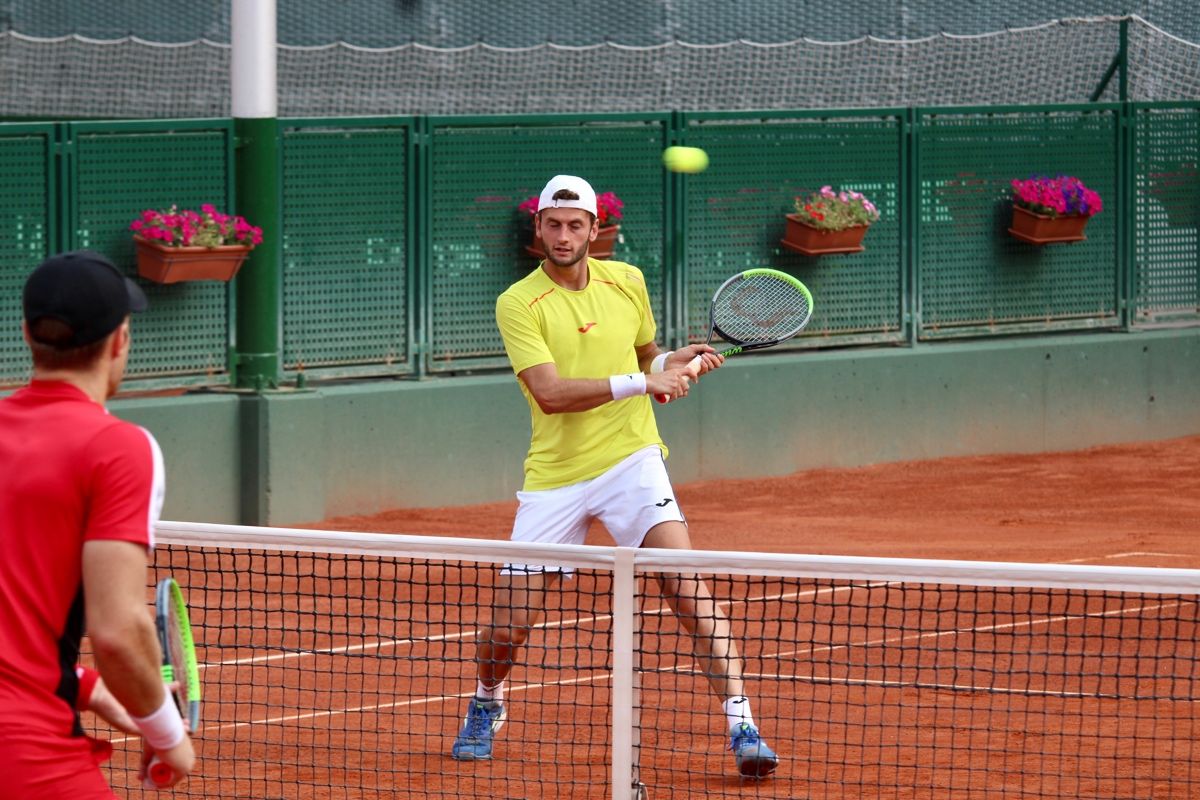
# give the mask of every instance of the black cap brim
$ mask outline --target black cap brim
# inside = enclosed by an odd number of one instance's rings
[[[124,281],[129,299],[129,311],[137,313],[144,311],[148,308],[148,300],[142,289],[130,278],[124,276]]]

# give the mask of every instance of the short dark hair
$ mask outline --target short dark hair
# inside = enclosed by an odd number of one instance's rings
[[[569,189],[560,189],[552,195],[552,200],[580,200],[580,196],[575,192]],[[597,218],[588,210],[588,214],[593,221]]]
[[[30,341],[29,345],[34,366],[44,370],[82,369],[92,366],[99,358],[109,337],[80,346],[64,345],[75,336],[75,331],[70,325],[58,319],[47,317],[42,317],[29,324]]]

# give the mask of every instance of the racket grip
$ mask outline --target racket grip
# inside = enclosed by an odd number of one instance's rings
[[[701,355],[697,355],[691,360],[685,368],[685,370],[693,380],[698,377],[699,369],[702,359]],[[661,404],[665,404],[671,401],[670,395],[664,394],[654,394],[655,400]]]
[[[144,781],[144,787],[150,789],[159,790],[169,786],[174,776],[174,771],[171,766],[160,760],[156,754],[152,758],[146,770],[146,777]]]

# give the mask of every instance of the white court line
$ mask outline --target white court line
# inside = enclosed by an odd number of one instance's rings
[[[1173,608],[1181,604],[1171,603],[1075,615],[1061,615],[1032,621],[926,633],[763,654],[756,658],[769,659],[912,641],[955,635],[1006,630]],[[473,692],[467,692],[346,708],[299,713],[206,727],[205,731],[219,731],[329,717],[337,715],[377,711],[434,704],[470,697]],[[850,685],[907,687],[1062,697],[1067,698],[1099,696],[1091,693],[1021,690],[958,684],[913,684],[909,682],[862,679],[844,679],[762,673],[750,673],[745,677],[802,680],[818,683]],[[723,607],[737,603],[796,598],[849,590],[855,588],[874,588],[887,583],[881,582],[860,586],[843,586],[720,602]],[[526,692],[557,686],[602,682],[612,678],[609,672],[599,672],[574,679],[509,686],[508,693]],[[646,671],[663,674],[700,674],[696,666],[677,665]],[[611,614],[546,623],[537,627],[558,627],[579,622],[611,619]],[[401,643],[427,640],[394,640],[378,644],[392,646]],[[140,737],[125,737],[112,740],[115,745]],[[664,614],[670,609],[662,608],[649,611],[644,614]]]
[[[933,639],[970,633],[982,633],[1032,627],[1056,623],[1124,615],[1124,614],[1167,609],[1178,607],[1180,603],[1171,603],[1073,615],[1063,615],[1024,622],[933,632],[834,645],[807,648],[761,655],[756,658],[762,659],[809,655],[855,648]],[[698,668],[678,666],[647,671],[660,672],[687,672],[700,675]],[[957,687],[986,691],[994,691],[987,687]]]
[[[1107,555],[1070,559],[1063,563],[1087,563],[1096,560],[1111,560],[1135,557],[1187,558],[1195,558],[1195,556],[1190,554],[1146,551],[1132,551]]]
[[[426,642],[454,641],[475,635],[477,631],[473,629],[459,632],[427,637],[385,640],[364,644],[316,650],[306,650],[222,661],[198,665],[200,670],[230,666],[266,663],[313,656],[337,655],[387,649]],[[735,603],[742,603],[794,599],[849,590],[852,586],[835,587],[776,595],[755,597],[734,601],[722,601],[717,605],[728,608]],[[611,620],[611,614],[543,622],[532,627],[537,630],[574,626]],[[652,616],[668,613],[671,609],[663,607],[640,612],[642,616]],[[885,581],[866,585],[870,587],[885,585]]]
[[[815,684],[853,686],[874,686],[888,688],[908,688],[981,692],[992,694],[1003,694],[1074,699],[1121,699],[1116,695],[1095,693],[991,687],[983,687],[972,684],[952,684],[920,682],[916,683],[903,681],[841,678],[811,674],[805,675],[789,675],[766,673],[748,673],[743,677],[764,679],[804,681]]]
[[[243,722],[237,722],[211,726],[203,726],[202,732],[229,730],[253,726],[327,717],[338,715],[425,705],[473,696],[473,691],[460,694],[437,696],[379,704],[340,709],[333,709],[300,713]],[[611,673],[597,673],[597,674],[574,679],[506,687],[506,693],[510,694],[555,686],[579,684],[607,680]],[[141,736],[128,736],[110,740],[114,745],[132,740],[140,740]]]

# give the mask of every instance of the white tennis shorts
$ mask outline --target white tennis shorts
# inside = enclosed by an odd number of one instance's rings
[[[661,449],[654,444],[633,453],[596,478],[554,489],[517,493],[519,504],[511,537],[513,541],[537,543],[583,544],[591,520],[597,519],[605,526],[618,546],[639,548],[648,531],[656,525],[668,521],[686,521],[677,503],[666,469]],[[507,564],[501,574],[522,574],[557,570],[553,567]],[[568,574],[573,570],[561,569]]]

